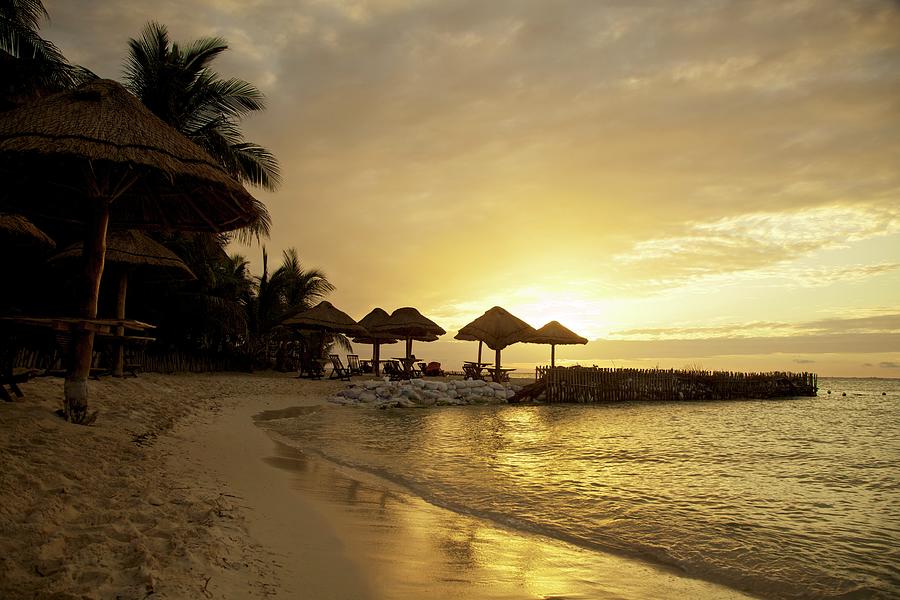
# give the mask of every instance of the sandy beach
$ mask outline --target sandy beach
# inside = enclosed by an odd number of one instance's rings
[[[277,442],[255,423],[290,415],[297,407],[322,405],[320,410],[353,410],[323,405],[342,383],[298,380],[289,375],[266,373],[254,375],[142,375],[136,379],[91,381],[91,398],[101,415],[91,428],[69,424],[55,415],[62,393],[62,380],[42,377],[27,384],[23,401],[0,404],[0,596],[7,598],[349,598],[437,598],[742,597],[738,593],[650,564],[585,550],[561,542],[519,532],[431,505],[390,483],[337,466]]]

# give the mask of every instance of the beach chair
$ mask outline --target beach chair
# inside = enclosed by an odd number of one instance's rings
[[[351,374],[349,369],[344,366],[339,356],[335,354],[330,354],[329,358],[332,364],[332,371],[328,379],[339,379],[347,381],[351,381]]]
[[[363,372],[358,355],[352,354],[348,354],[347,357],[348,364],[347,367],[349,370],[351,375],[359,375]]]
[[[384,363],[383,368],[383,373],[388,376],[391,381],[403,380],[408,378],[401,365],[396,361],[391,360]]]

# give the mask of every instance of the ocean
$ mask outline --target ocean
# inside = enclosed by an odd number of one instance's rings
[[[589,551],[609,552],[675,567],[690,576],[767,598],[900,598],[900,379],[822,379],[818,397],[765,400],[574,405],[474,406],[385,411],[328,406],[296,411],[288,418],[273,418],[259,423],[300,450],[389,481],[432,504],[507,527],[568,542]]]

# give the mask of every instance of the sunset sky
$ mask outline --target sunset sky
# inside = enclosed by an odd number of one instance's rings
[[[338,288],[328,299],[358,320],[374,307],[415,306],[450,332],[441,342],[416,345],[416,353],[454,368],[475,353],[474,344],[449,341],[458,328],[498,304],[537,327],[554,318],[595,342],[556,350],[560,358],[603,366],[680,367],[688,364],[739,370],[812,370],[824,375],[900,377],[900,3],[889,0],[780,1],[424,0],[43,0],[52,20],[41,31],[71,59],[104,77],[121,80],[126,44],[151,19],[166,25],[177,42],[218,34],[232,49],[214,63],[220,74],[253,81],[268,97],[268,110],[245,122],[246,137],[272,150],[281,162],[285,182],[276,193],[253,192],[268,205],[274,224],[266,248],[275,265],[283,249],[296,246],[306,266],[321,268]],[[550,348],[519,344],[503,353],[514,364],[548,360]],[[260,269],[260,247],[234,247]]]

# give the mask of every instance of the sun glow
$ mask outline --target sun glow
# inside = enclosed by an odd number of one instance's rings
[[[509,289],[485,295],[474,301],[440,307],[435,310],[435,316],[448,324],[451,329],[457,330],[493,306],[501,306],[537,329],[550,321],[555,320],[582,336],[593,339],[606,335],[609,329],[612,305],[610,301],[591,297],[587,290],[550,288],[541,286],[528,286],[515,289]]]

